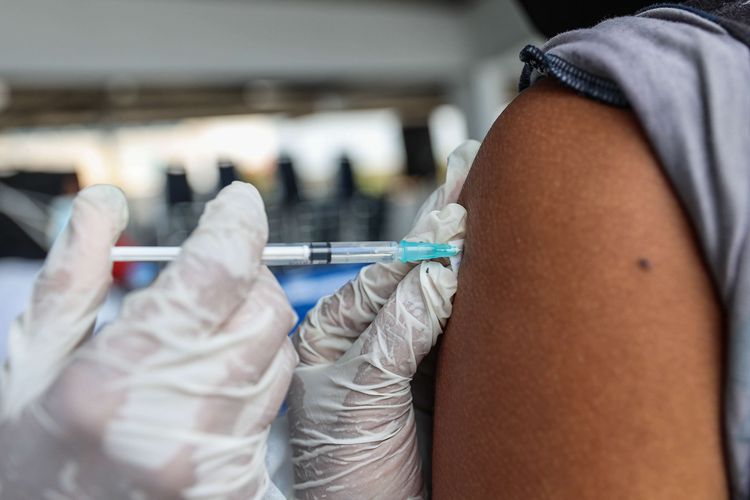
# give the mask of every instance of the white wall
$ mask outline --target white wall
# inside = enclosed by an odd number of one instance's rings
[[[333,3],[305,1],[247,2],[219,0],[190,1],[140,0],[0,0],[0,76],[10,80],[31,80],[38,83],[95,82],[114,77],[129,77],[151,80],[221,81],[258,78],[416,81],[449,79],[470,56],[470,47],[457,11],[443,7],[425,6],[403,6],[396,3]]]
[[[515,44],[532,36],[533,29],[515,0],[478,0],[465,14],[465,27],[471,54],[475,60],[498,56]]]
[[[100,83],[115,78],[201,82],[271,78],[295,80],[341,80],[402,82],[455,81],[473,60],[495,54],[504,47],[527,36],[529,30],[513,0],[480,0],[465,10],[426,4],[403,5],[398,2],[309,0],[261,1],[216,0],[0,0],[0,78],[37,84]]]

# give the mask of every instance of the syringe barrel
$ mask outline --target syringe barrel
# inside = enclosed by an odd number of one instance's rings
[[[392,262],[400,259],[403,253],[402,244],[392,241],[377,241],[375,242],[325,242],[278,244],[270,244],[265,247],[262,253],[262,263],[269,266],[279,266],[321,264],[372,263],[377,262]],[[111,252],[112,261],[170,261],[176,258],[181,251],[181,247],[114,247]]]
[[[321,242],[290,244],[270,244],[263,250],[263,263],[270,266],[283,265],[336,264],[384,262],[391,262],[397,259],[399,252],[399,243],[392,241],[374,241],[372,242]]]
[[[399,251],[399,243],[394,241],[373,241],[371,242],[334,242],[330,243],[330,263],[337,264],[371,262],[392,262],[397,259]]]

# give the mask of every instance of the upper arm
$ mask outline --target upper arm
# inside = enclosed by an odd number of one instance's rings
[[[432,478],[435,496],[531,498],[718,498],[726,493],[721,444],[720,396],[722,343],[720,312],[691,229],[632,113],[592,102],[550,83],[540,82],[517,98],[492,127],[476,159],[461,198],[469,213],[465,249],[453,315],[443,339],[438,368]]]

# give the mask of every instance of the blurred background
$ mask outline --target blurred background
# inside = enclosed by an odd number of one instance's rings
[[[266,201],[272,242],[401,239],[423,199],[441,182],[449,152],[469,137],[480,141],[501,110],[514,97],[521,66],[516,55],[525,44],[541,41],[518,5],[511,0],[1,0],[0,5],[0,239],[0,338],[4,338],[10,321],[25,306],[33,279],[50,245],[67,220],[73,195],[80,189],[96,183],[114,183],[127,194],[131,217],[120,245],[179,245],[191,233],[206,203],[224,186],[238,179],[256,184]],[[275,270],[300,316],[319,298],[352,277],[357,267],[326,267]],[[110,318],[125,292],[150,284],[160,269],[153,263],[116,264],[114,271],[117,286],[103,315]]]

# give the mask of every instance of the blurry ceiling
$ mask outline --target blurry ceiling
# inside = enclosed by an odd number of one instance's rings
[[[433,107],[448,100],[465,81],[474,61],[495,54],[529,35],[528,29],[513,0],[33,0],[3,0],[5,7],[0,23],[0,128],[48,125],[130,122],[179,119],[184,117],[263,112],[301,114],[322,110],[394,108],[405,117],[423,117]],[[10,89],[3,99],[3,80]]]
[[[92,124],[103,125],[167,121],[191,117],[265,113],[281,113],[291,117],[316,112],[389,108],[395,110],[405,123],[423,123],[433,109],[447,101],[446,91],[436,86],[374,86],[365,89],[334,84],[300,85],[279,84],[260,81],[249,85],[213,85],[170,87],[147,87],[125,86],[107,88],[79,88],[59,89],[26,87],[13,90],[6,107],[0,114],[0,129],[77,124]]]

